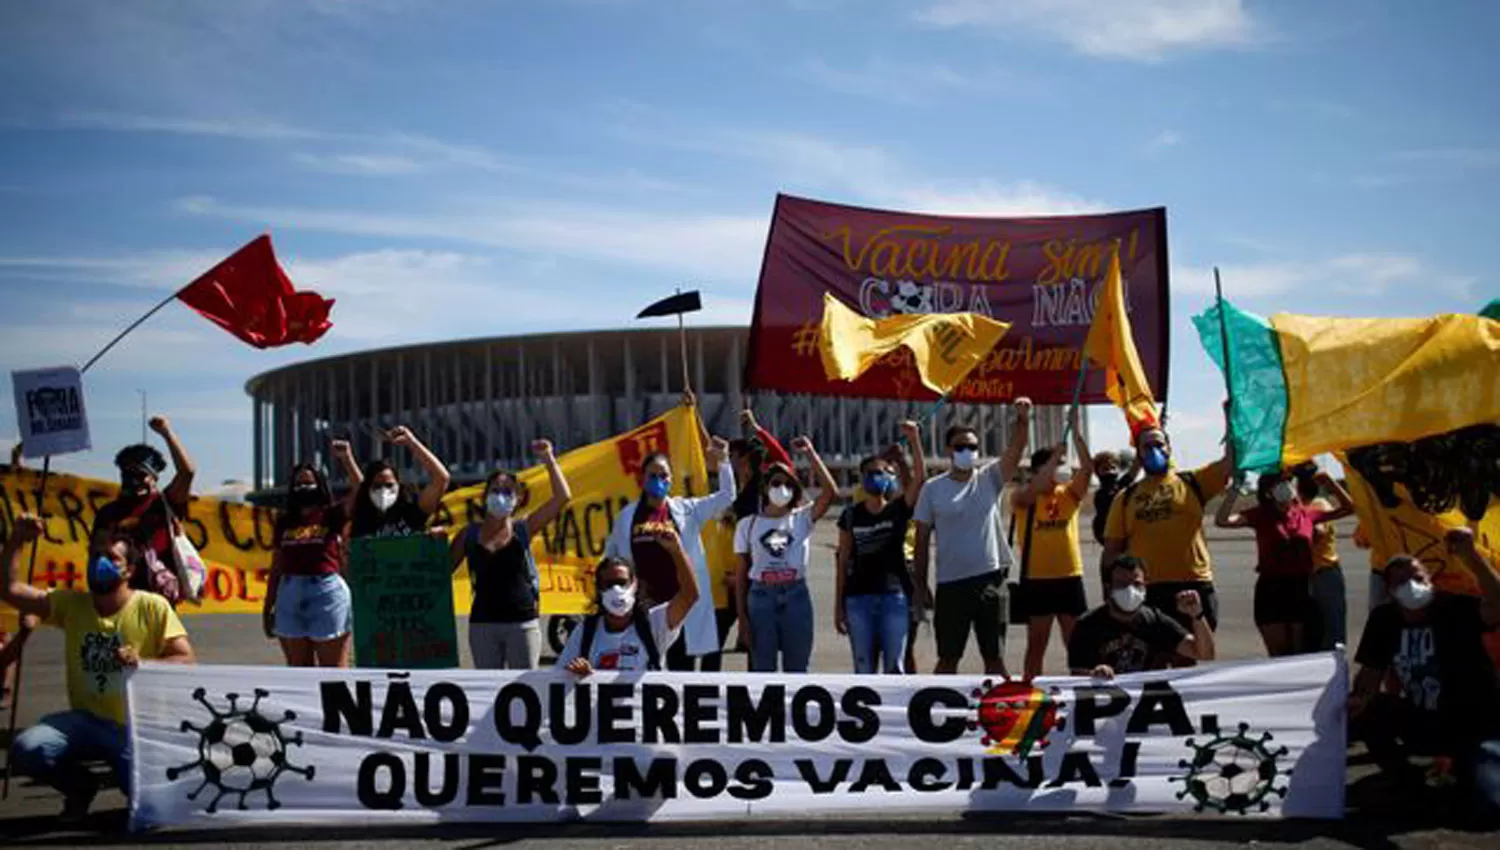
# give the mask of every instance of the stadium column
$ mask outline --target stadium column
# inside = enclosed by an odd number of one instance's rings
[[[486,343],[484,355],[484,377],[483,381],[485,401],[482,408],[485,436],[485,452],[484,463],[489,464],[494,463],[496,446],[495,421],[494,347],[492,343]]]
[[[631,343],[631,335],[627,333],[622,337],[624,373],[624,400],[625,414],[623,423],[618,417],[611,421],[610,433],[616,433],[621,432],[634,426],[637,401],[636,390],[636,376]]]
[[[742,364],[741,357],[741,337],[739,333],[735,333],[731,337],[726,390],[730,417],[738,417],[739,412],[743,407]],[[738,433],[738,426],[737,422],[729,428],[733,433]]]
[[[256,391],[252,396],[253,457],[253,468],[252,491],[259,491],[264,485],[264,415],[263,404],[259,395],[261,388],[257,387]]]
[[[599,364],[595,341],[592,335],[588,339],[586,350],[587,358],[587,365],[589,420],[588,439],[590,443],[597,442],[605,436],[601,428],[601,413]]]

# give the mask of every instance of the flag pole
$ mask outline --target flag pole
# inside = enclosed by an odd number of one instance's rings
[[[691,393],[693,388],[689,373],[689,366],[684,313],[678,312],[680,354],[685,391]],[[682,290],[678,287],[677,294],[681,294]]]
[[[15,687],[12,695],[10,716],[8,721],[7,758],[3,786],[0,790],[0,800],[8,800],[14,763],[14,745],[23,684],[25,648],[24,642],[18,649],[16,660]],[[39,486],[35,498],[35,506],[38,517],[44,518],[42,507],[45,496],[45,489],[50,474],[51,454],[44,456]],[[32,541],[27,574],[27,583],[29,587],[34,584],[34,575],[41,535]],[[15,639],[20,639],[20,631]]]
[[[1221,341],[1227,404],[1226,419],[1226,439],[1230,441],[1230,448],[1233,449],[1233,413],[1232,372],[1230,356],[1229,333],[1221,283],[1219,267],[1214,266],[1214,276],[1216,301],[1221,333]],[[1238,465],[1238,458],[1236,453],[1236,468]]]
[[[84,364],[80,369],[80,373],[85,373],[107,353],[128,335],[178,297],[183,290],[179,289],[172,293],[123,330]]]

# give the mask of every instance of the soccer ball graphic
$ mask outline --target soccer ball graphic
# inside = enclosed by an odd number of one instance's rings
[[[928,314],[934,311],[933,293],[932,288],[910,280],[901,280],[896,282],[895,292],[890,297],[892,312],[899,314]]]
[[[283,773],[293,772],[311,781],[315,768],[294,766],[287,761],[288,746],[303,746],[301,732],[289,737],[280,726],[296,716],[289,710],[278,720],[271,720],[259,710],[260,701],[270,693],[256,688],[252,703],[243,709],[239,705],[240,694],[227,693],[228,711],[221,711],[207,701],[205,688],[197,688],[192,695],[212,715],[209,724],[200,727],[185,719],[180,730],[199,734],[198,760],[166,771],[167,780],[174,781],[189,771],[202,771],[202,783],[186,797],[194,801],[210,786],[216,791],[206,808],[207,813],[216,813],[220,801],[227,796],[238,796],[238,809],[247,809],[246,800],[251,793],[264,792],[268,811],[281,806],[273,792],[275,783]]]
[[[1212,810],[1221,813],[1235,812],[1245,814],[1253,808],[1265,811],[1272,805],[1266,798],[1273,793],[1284,799],[1288,788],[1275,785],[1278,778],[1291,772],[1278,770],[1277,761],[1289,751],[1285,747],[1271,748],[1267,746],[1273,736],[1268,731],[1257,738],[1249,737],[1249,724],[1240,723],[1237,732],[1229,735],[1220,734],[1200,746],[1190,738],[1185,743],[1195,751],[1192,760],[1180,760],[1180,766],[1189,770],[1185,777],[1174,777],[1171,781],[1184,783],[1185,788],[1176,795],[1178,799],[1194,798],[1196,811]]]

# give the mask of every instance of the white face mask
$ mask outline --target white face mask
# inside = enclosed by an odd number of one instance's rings
[[[1146,596],[1145,589],[1136,585],[1130,585],[1125,587],[1113,590],[1111,594],[1111,600],[1116,607],[1127,614],[1136,612],[1144,603]]]
[[[369,492],[371,502],[378,511],[383,513],[395,504],[398,492],[395,486],[372,488]]]
[[[967,448],[953,451],[952,462],[954,467],[960,470],[968,470],[974,467],[977,457],[977,450]]]
[[[770,487],[767,493],[767,497],[770,503],[777,507],[785,507],[792,501],[793,495],[793,491],[790,487],[782,486]]]
[[[623,587],[619,586],[613,586],[605,589],[601,595],[601,604],[606,612],[615,616],[624,616],[631,613],[635,605],[635,590],[634,586]]]
[[[1054,472],[1053,479],[1056,484],[1061,485],[1066,485],[1070,483],[1073,478],[1073,471],[1071,467],[1065,466],[1059,466]]]
[[[1405,609],[1414,611],[1425,608],[1432,600],[1434,592],[1432,585],[1428,583],[1415,580],[1409,580],[1396,587],[1391,593],[1392,597]]]
[[[515,496],[511,494],[503,494],[496,492],[490,492],[486,498],[486,509],[491,516],[502,517],[511,515],[515,506]]]
[[[1279,506],[1285,506],[1290,504],[1295,494],[1291,482],[1282,481],[1275,485],[1272,491],[1272,498]]]

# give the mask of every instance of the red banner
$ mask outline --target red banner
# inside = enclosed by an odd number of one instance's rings
[[[976,312],[1010,324],[1010,330],[988,357],[951,396],[957,402],[996,403],[1027,395],[1038,403],[1065,404],[1071,400],[1096,298],[1108,268],[1109,253],[1119,241],[1129,317],[1146,376],[1160,404],[1167,400],[1169,321],[1165,208],[1068,217],[984,218],[933,216],[850,207],[779,195],[760,276],[746,380],[751,389],[875,398],[932,399],[936,395],[921,384],[904,348],[853,382],[827,380],[819,358],[818,339],[824,292],[831,292],[862,314],[877,318],[899,313]],[[1093,369],[1085,385],[1085,403],[1106,403],[1102,370]]]

